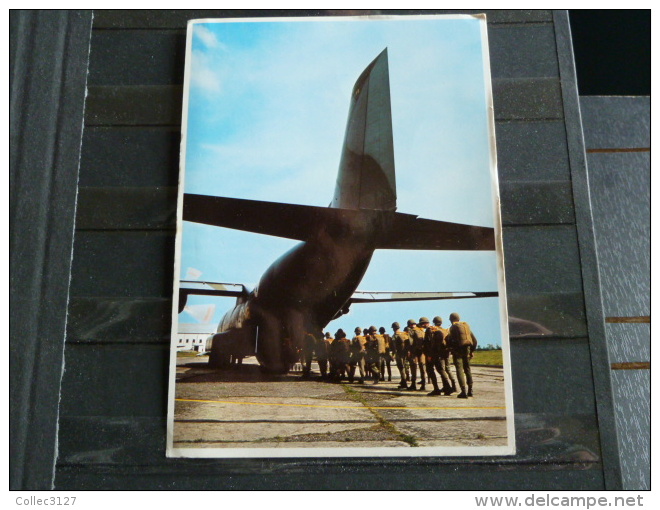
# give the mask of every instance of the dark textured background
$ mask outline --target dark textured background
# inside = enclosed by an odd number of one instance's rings
[[[12,378],[12,488],[48,488],[53,475],[55,425],[59,411],[59,454],[55,468],[54,488],[177,488],[200,489],[257,488],[302,488],[309,481],[316,488],[387,488],[393,475],[407,487],[421,489],[462,488],[593,489],[622,487],[599,280],[578,101],[566,12],[536,11],[492,11],[488,13],[510,315],[540,323],[554,333],[544,337],[511,335],[518,454],[511,458],[393,460],[385,467],[374,459],[262,460],[165,459],[164,454],[168,351],[183,54],[187,18],[246,15],[241,12],[97,11],[91,36],[82,146],[80,137],[89,26],[89,14],[22,12],[12,15],[12,132],[11,187],[13,232],[33,231],[47,241],[16,235],[11,238],[12,275],[37,278],[32,293],[21,299],[19,277],[12,280],[11,364]],[[31,197],[26,164],[34,154],[50,154],[43,175],[34,177],[50,192]],[[33,69],[48,68],[59,61],[62,67],[36,83],[50,91],[29,93]],[[52,130],[40,132],[34,118],[18,115],[32,107],[53,121]],[[53,318],[30,330],[30,315],[48,303]],[[75,192],[78,198],[68,306],[67,293]],[[48,113],[39,108],[46,96],[70,108]],[[39,196],[46,196],[42,216],[33,221],[29,215]],[[57,189],[57,175],[48,161],[58,161],[67,168]],[[65,35],[60,47],[49,44],[53,33]],[[558,440],[548,441],[542,430],[559,432]],[[66,370],[59,389],[63,346]],[[66,344],[61,341],[67,309]]]

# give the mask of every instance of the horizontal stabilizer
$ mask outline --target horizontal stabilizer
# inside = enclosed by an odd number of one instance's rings
[[[446,222],[422,218],[412,215],[380,210],[363,210],[288,204],[281,203],[191,194],[184,194],[183,220],[303,241],[311,239],[322,230],[335,230],[334,225],[370,225],[374,233],[373,241],[375,249],[439,250],[495,250],[494,228]]]
[[[241,199],[190,194],[184,194],[183,220],[263,234],[303,241],[315,234],[317,225],[333,216],[359,214],[359,211],[349,211],[320,207]]]
[[[473,298],[498,297],[498,292],[375,292],[355,291],[350,300],[351,303],[369,303],[392,302],[414,301]]]
[[[180,281],[179,292],[179,314],[183,311],[187,304],[188,295],[199,295],[225,297],[243,297],[247,296],[248,292],[245,286],[241,284],[189,281]]]
[[[181,281],[179,289],[187,294],[235,297],[241,296],[247,294],[247,290],[245,286],[241,284],[223,283],[192,281]]]
[[[376,243],[377,249],[433,250],[495,250],[495,240],[493,228],[454,223],[421,218],[414,215],[398,213],[393,213],[393,219],[389,222],[389,227],[382,237]]]

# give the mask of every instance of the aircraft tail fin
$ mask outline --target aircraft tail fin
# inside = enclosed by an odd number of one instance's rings
[[[335,191],[330,207],[334,208],[396,211],[396,191],[388,61],[386,48],[363,72],[357,80],[353,89]]]

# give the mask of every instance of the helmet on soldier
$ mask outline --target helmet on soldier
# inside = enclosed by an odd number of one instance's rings
[[[369,331],[370,333],[374,333],[378,331],[378,328],[377,330],[376,326],[373,325],[369,327]]]
[[[387,332],[386,331],[385,327],[380,327],[379,329],[379,333],[383,334],[383,333]]]
[[[417,324],[415,320],[413,319],[409,319],[407,322],[407,326],[409,327],[414,326]]]
[[[361,334],[362,330],[360,327],[356,327],[354,331],[354,332],[359,334],[360,332]]]
[[[391,326],[393,329],[397,329],[397,331],[400,327],[400,324],[397,322],[393,322]]]
[[[427,324],[429,323],[429,319],[426,317],[421,317],[419,321],[419,324]]]
[[[435,316],[433,319],[433,323],[437,325],[439,325],[443,322],[441,317],[439,316]]]
[[[452,323],[460,321],[460,317],[458,313],[454,312],[455,313],[451,313],[449,318]]]

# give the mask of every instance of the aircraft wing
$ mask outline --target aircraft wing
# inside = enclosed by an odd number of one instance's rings
[[[350,303],[368,303],[391,302],[413,301],[434,300],[475,298],[496,297],[500,294],[497,292],[376,292],[356,291],[350,299]]]
[[[179,313],[181,313],[186,305],[188,295],[198,295],[228,297],[233,297],[246,296],[248,292],[245,286],[241,284],[211,282],[193,281],[180,281],[179,292]]]

